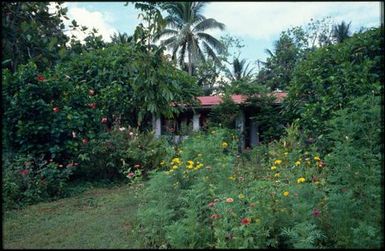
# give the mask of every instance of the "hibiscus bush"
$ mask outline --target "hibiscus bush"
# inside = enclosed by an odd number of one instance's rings
[[[13,165],[17,155],[29,155],[33,158],[41,158],[45,161],[51,160],[59,165],[66,166],[71,163],[80,163],[74,168],[79,170],[73,178],[81,179],[115,178],[124,168],[127,173],[131,165],[140,164],[146,172],[153,167],[160,157],[161,142],[157,143],[150,134],[144,134],[134,141],[129,141],[129,146],[113,132],[113,126],[137,128],[143,132],[152,131],[151,120],[154,114],[169,117],[182,109],[176,103],[187,105],[194,102],[193,97],[198,95],[198,87],[190,75],[174,68],[162,55],[161,50],[148,52],[137,50],[135,44],[127,46],[111,46],[75,56],[44,72],[40,72],[34,63],[19,66],[16,72],[12,73],[8,70],[3,70],[3,87],[2,94],[4,107],[3,126],[4,137],[3,141],[8,165]],[[108,154],[108,141],[116,141],[124,150],[102,159],[91,154]],[[98,165],[94,166],[92,160],[97,160]]]

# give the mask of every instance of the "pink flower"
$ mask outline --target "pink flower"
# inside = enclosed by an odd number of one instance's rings
[[[220,218],[220,215],[218,214],[214,214],[209,217],[212,219],[216,219]]]
[[[89,142],[87,138],[83,138],[82,141],[83,144],[88,144],[88,142]]]
[[[314,208],[312,212],[312,214],[315,218],[316,217],[320,216],[320,212],[321,214],[320,210],[319,210],[315,208]]]
[[[58,111],[59,113],[59,108],[58,107],[54,107],[53,110],[53,112],[57,113]]]
[[[226,201],[228,203],[232,203],[234,201],[233,198],[227,198]]]
[[[101,123],[106,124],[107,122],[107,117],[103,117],[101,120]]]
[[[24,176],[29,174],[29,170],[25,169],[22,170],[18,172],[22,175],[24,175]]]
[[[210,202],[209,204],[208,202],[208,207],[214,207],[216,203],[214,202]]]
[[[136,175],[132,172],[131,172],[129,173],[128,173],[127,177],[130,178],[134,177]]]
[[[135,164],[134,167],[136,168],[140,168],[142,166],[139,164]]]
[[[89,96],[93,96],[95,93],[96,92],[92,89],[91,88],[88,92]]]
[[[89,106],[87,107],[90,107],[92,109],[96,109],[96,103],[91,103],[87,105]]]

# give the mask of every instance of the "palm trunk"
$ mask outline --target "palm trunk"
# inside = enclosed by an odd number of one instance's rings
[[[188,56],[188,72],[191,77],[192,75],[192,54],[190,50],[189,49]]]

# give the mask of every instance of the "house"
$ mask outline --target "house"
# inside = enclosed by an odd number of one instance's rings
[[[193,130],[198,132],[201,128],[206,126],[207,120],[210,112],[212,108],[222,103],[222,97],[217,95],[218,96],[200,96],[196,98],[199,100],[200,105],[196,107],[192,107],[182,112],[174,120],[168,120],[162,117],[153,118],[153,128],[157,138],[165,132],[173,134],[177,133],[181,135],[185,135],[185,131]],[[243,95],[232,95],[231,97],[234,103],[239,105],[241,108],[241,112],[235,121],[235,127],[241,135],[240,142],[240,149],[247,147],[251,148],[259,144],[260,140],[259,135],[258,121],[250,119],[258,113],[258,109],[247,106],[247,101],[248,97]],[[278,90],[271,93],[276,98],[275,103],[280,104],[287,95],[288,93]],[[178,140],[180,136],[176,136]]]

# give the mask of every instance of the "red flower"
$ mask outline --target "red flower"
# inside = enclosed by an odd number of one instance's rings
[[[29,171],[30,170],[24,169],[18,172],[21,173],[19,174],[26,176],[24,175],[28,175]]]
[[[103,117],[101,120],[101,123],[106,124],[107,122],[107,117]]]
[[[214,214],[209,217],[212,219],[216,219],[220,218],[220,215],[218,214]]]
[[[319,210],[315,208],[314,210],[313,208],[312,214],[314,217],[318,217],[320,214],[321,213],[320,210]]]
[[[38,81],[42,81],[46,79],[45,78],[43,75],[38,75],[37,78]]]
[[[83,138],[82,141],[83,144],[88,144],[88,142],[89,142],[87,138]]]
[[[96,92],[92,89],[91,88],[88,92],[89,96],[93,96],[95,93]]]
[[[208,207],[212,207],[215,206],[216,203],[214,202],[210,202],[209,204],[208,202]]]
[[[58,111],[59,113],[59,108],[58,107],[54,107],[53,110],[53,112],[57,113]]]
[[[128,173],[127,177],[130,178],[131,178],[136,175],[132,172],[131,172],[129,173]]]
[[[244,218],[241,220],[241,224],[243,225],[247,225],[251,223],[251,219],[249,218]]]
[[[87,107],[90,107],[92,109],[96,109],[96,103],[91,103],[87,105],[89,106]]]

